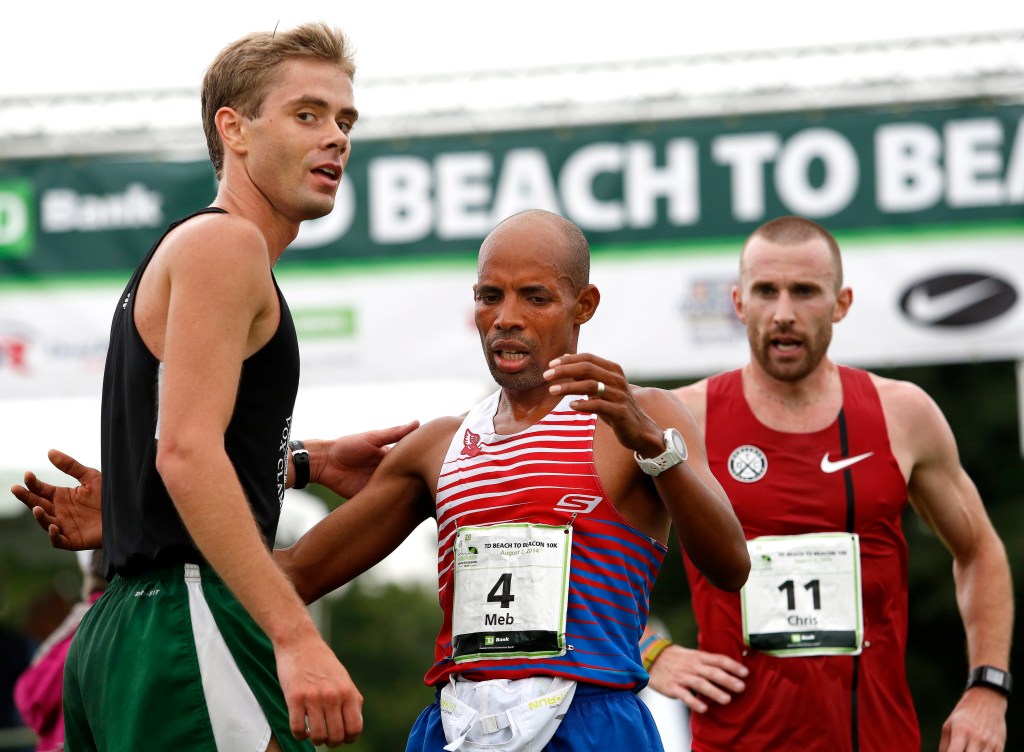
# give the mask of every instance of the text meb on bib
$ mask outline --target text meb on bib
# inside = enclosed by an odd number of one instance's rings
[[[452,627],[453,661],[458,662],[483,659],[536,658],[563,655],[566,650],[565,630],[569,582],[572,527],[514,523],[458,528],[454,544],[454,585]]]
[[[741,592],[744,643],[753,649],[780,657],[827,655],[858,655],[863,649],[863,617],[861,571],[858,534],[844,532],[781,536],[763,536],[747,541],[751,564],[749,577]]]

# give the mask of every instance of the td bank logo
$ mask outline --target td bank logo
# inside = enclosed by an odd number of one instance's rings
[[[28,256],[34,246],[36,231],[34,210],[34,188],[30,181],[0,181],[0,258],[22,258]]]

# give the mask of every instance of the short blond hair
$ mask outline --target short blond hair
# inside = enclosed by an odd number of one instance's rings
[[[215,123],[216,113],[223,107],[229,107],[249,118],[259,117],[264,100],[279,71],[280,64],[289,60],[304,58],[334,63],[352,79],[355,74],[355,63],[348,40],[341,31],[321,22],[304,24],[284,32],[258,32],[247,35],[225,47],[210,64],[203,79],[201,97],[203,125],[211,162],[219,179],[223,170],[224,148]]]

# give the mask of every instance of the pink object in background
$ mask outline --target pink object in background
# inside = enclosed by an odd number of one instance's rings
[[[75,631],[86,612],[103,593],[94,591],[88,601],[76,604],[60,626],[45,640],[36,653],[29,667],[17,680],[14,691],[14,701],[26,724],[33,729],[38,736],[37,752],[51,752],[64,749],[64,726],[62,708],[62,687],[64,663]]]

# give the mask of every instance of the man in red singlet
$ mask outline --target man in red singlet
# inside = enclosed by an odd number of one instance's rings
[[[956,592],[966,634],[970,674],[966,691],[942,728],[942,752],[1001,750],[1005,747],[1009,656],[1013,615],[1012,586],[1006,554],[975,487],[960,463],[953,434],[937,405],[918,386],[835,364],[827,355],[834,325],[845,317],[854,296],[843,284],[839,247],[828,231],[805,219],[785,216],[762,225],[748,238],[741,255],[739,284],[732,291],[735,310],[748,331],[751,359],[744,367],[676,390],[705,433],[710,467],[730,498],[744,529],[752,559],[751,577],[741,594],[715,589],[686,561],[699,631],[698,651],[647,638],[654,649],[651,686],[686,703],[692,711],[693,750],[701,752],[920,750],[920,734],[905,675],[907,624],[907,549],[900,522],[908,502],[953,553]]]

